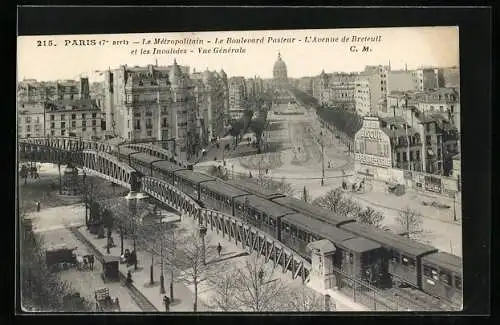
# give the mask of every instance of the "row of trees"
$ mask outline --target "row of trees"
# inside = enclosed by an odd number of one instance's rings
[[[354,200],[346,196],[344,192],[339,187],[328,192],[324,195],[313,200],[312,204],[318,206],[328,209],[348,219],[356,219],[358,222],[368,224],[377,228],[385,230],[389,230],[383,223],[384,219],[384,215],[370,207],[363,208],[361,205]],[[407,207],[399,213],[396,219],[396,223],[400,229],[401,234],[409,238],[422,232],[423,217],[419,212]],[[307,193],[307,192],[304,186],[304,192]]]
[[[22,225],[21,229],[22,233],[20,246],[21,250],[19,267],[21,271],[20,279],[21,289],[21,300],[23,309],[27,311],[40,311],[49,312],[53,311],[74,312],[89,312],[93,310],[93,303],[87,300],[74,290],[69,283],[60,279],[57,274],[51,272],[48,267],[45,260],[45,252],[43,248],[43,237],[33,232],[30,224],[25,222],[23,214],[21,215]]]
[[[350,138],[354,138],[355,133],[361,129],[363,121],[361,117],[354,112],[346,110],[341,107],[332,107],[324,105],[318,107],[316,111],[318,116],[327,123],[332,125],[339,131],[346,134]]]

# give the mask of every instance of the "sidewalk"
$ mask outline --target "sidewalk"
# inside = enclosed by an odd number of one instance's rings
[[[130,269],[135,287],[155,306],[158,311],[163,312],[165,309],[163,302],[163,295],[160,294],[159,278],[160,274],[160,266],[155,265],[153,269],[155,282],[151,287],[150,282],[150,267],[151,255],[145,252],[137,251],[137,257],[139,262],[137,271],[135,271],[133,266],[127,268],[126,264],[120,264],[119,270],[125,277]],[[194,295],[184,284],[174,281],[174,301],[170,307],[170,312],[192,312],[193,309]],[[109,249],[111,254],[106,254],[106,250],[105,246],[107,241],[106,237],[98,240],[96,235],[91,234],[84,226],[77,230],[98,249],[104,255],[120,256],[120,244],[119,235],[113,233],[113,238],[117,246]],[[170,281],[169,272],[165,271],[165,285],[166,295],[169,295],[169,287]],[[132,240],[124,239],[124,249],[131,248],[133,244]],[[198,311],[208,311],[207,307],[200,301],[198,301]]]

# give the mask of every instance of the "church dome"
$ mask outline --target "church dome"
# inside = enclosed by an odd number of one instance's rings
[[[280,53],[278,53],[278,58],[274,65],[273,70],[273,74],[274,78],[281,79],[286,79],[287,77],[287,68],[285,63],[282,59]]]

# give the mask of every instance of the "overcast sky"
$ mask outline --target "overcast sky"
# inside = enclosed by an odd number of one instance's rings
[[[28,36],[18,37],[18,79],[54,80],[59,79],[75,79],[84,74],[94,81],[101,79],[95,71],[115,68],[125,63],[130,66],[154,64],[157,59],[159,65],[171,65],[175,57],[179,65],[187,65],[199,71],[207,69],[219,71],[222,67],[229,76],[237,76],[271,78],[273,66],[279,51],[288,68],[288,76],[294,78],[317,75],[324,69],[326,73],[338,71],[350,72],[363,70],[365,65],[391,64],[392,69],[403,69],[406,63],[409,70],[421,66],[459,66],[458,27],[413,27],[407,28],[340,29],[322,30],[291,30],[269,31],[179,33],[45,36]],[[214,44],[215,38],[227,39],[227,37],[238,38],[265,38],[264,44],[242,44],[247,53],[225,54],[198,54],[198,48],[210,49],[218,46]],[[149,45],[131,44],[136,41],[144,39],[164,38],[174,40],[195,39],[203,41],[204,45]],[[132,49],[148,49],[152,51],[154,47],[159,49],[176,48],[186,49],[188,54],[138,55],[131,55]],[[108,40],[108,44],[101,46],[64,46],[65,40]],[[341,42],[342,36],[373,37],[381,35],[381,42]],[[306,37],[338,37],[338,43],[306,43]],[[295,43],[268,43],[268,37],[277,38],[283,37],[296,39]],[[129,45],[111,45],[113,40],[129,41]],[[44,41],[47,45],[50,39],[58,46],[36,46]],[[371,46],[372,52],[361,51],[364,45]],[[220,47],[240,48],[239,44],[224,45]],[[354,53],[349,50],[352,45],[356,45],[359,51]]]

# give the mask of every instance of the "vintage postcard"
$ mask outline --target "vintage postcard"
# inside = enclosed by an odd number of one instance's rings
[[[21,308],[26,312],[188,312],[224,312],[457,311],[462,309],[462,265],[459,29],[452,27],[286,30],[86,35],[18,36],[17,101],[19,239]]]

